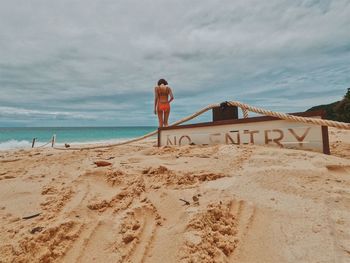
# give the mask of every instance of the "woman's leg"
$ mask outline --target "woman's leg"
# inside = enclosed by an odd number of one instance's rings
[[[170,112],[170,107],[168,110],[164,112],[164,126],[167,127],[168,125],[168,120]]]
[[[158,113],[159,127],[163,127],[163,111],[159,111],[158,109],[158,112],[156,113]]]

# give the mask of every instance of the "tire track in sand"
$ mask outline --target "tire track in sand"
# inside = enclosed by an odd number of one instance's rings
[[[256,214],[255,207],[243,200],[232,200],[228,202],[211,203],[206,210],[195,215],[190,221],[184,234],[184,246],[179,256],[180,262],[231,262],[236,254],[239,253],[239,248],[244,245],[244,240],[252,225]]]
[[[335,262],[343,263],[350,262],[350,222],[345,219],[350,217],[350,193],[348,189],[349,184],[347,184],[345,180],[341,185],[336,188],[333,188],[333,192],[331,197],[325,200],[325,203],[327,211],[327,221],[333,237],[334,252]],[[326,167],[331,174],[336,178],[340,180],[347,177],[350,173],[350,165],[327,165]]]
[[[230,203],[230,210],[233,215],[235,215],[237,226],[238,233],[237,236],[241,241],[243,240],[249,231],[252,225],[255,218],[256,212],[256,207],[253,205],[243,200],[232,200]]]
[[[151,205],[147,205],[142,207],[136,208],[132,211],[128,212],[120,231],[122,243],[123,245],[122,250],[125,251],[120,262],[128,262],[133,263],[140,262],[144,262],[147,257],[155,237],[157,226],[161,224],[160,222],[160,218],[155,207]]]
[[[117,216],[113,215],[113,211],[107,211],[102,213],[89,209],[88,207],[91,202],[96,199],[96,195],[100,195],[102,190],[104,189],[107,195],[121,190],[111,184],[108,184],[108,177],[102,177],[106,174],[99,171],[94,173],[86,173],[74,181],[75,194],[70,201],[64,208],[63,211],[68,217],[72,217],[84,223],[84,226],[77,240],[72,245],[70,249],[62,259],[62,262],[114,262],[118,259],[118,255],[113,248],[113,243],[116,239],[116,232],[119,225],[119,221]]]

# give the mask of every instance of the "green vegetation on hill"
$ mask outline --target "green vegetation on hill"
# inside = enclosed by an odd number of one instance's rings
[[[338,121],[346,122],[350,123],[350,88],[348,88],[347,92],[342,100],[328,104],[315,106],[307,110],[308,111],[321,110],[325,110],[326,114],[325,118],[328,119]]]

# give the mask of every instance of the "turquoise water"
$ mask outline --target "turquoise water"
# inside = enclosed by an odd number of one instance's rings
[[[51,140],[53,134],[56,134],[56,141],[58,145],[66,143],[93,143],[114,142],[121,141],[143,135],[157,129],[157,127],[151,127],[146,127],[53,127],[13,128],[0,128],[0,150],[19,148],[27,148],[31,147],[32,140],[36,137],[36,145],[39,146]]]

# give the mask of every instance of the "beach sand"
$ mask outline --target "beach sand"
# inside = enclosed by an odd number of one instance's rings
[[[229,145],[166,147],[157,148],[154,140],[106,149],[71,151],[62,151],[50,149],[23,150],[0,152],[0,262],[186,262],[350,262],[350,131],[330,129],[330,143],[332,155],[259,146],[237,146]],[[109,166],[96,167],[95,161],[111,162]]]

